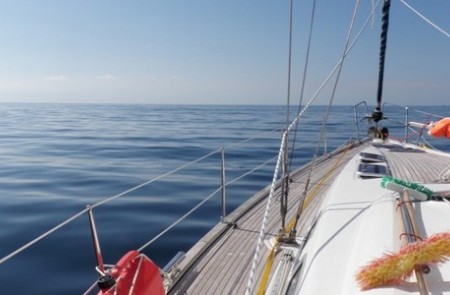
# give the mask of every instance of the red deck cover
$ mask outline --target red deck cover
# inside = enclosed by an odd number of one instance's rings
[[[111,274],[116,281],[116,285],[107,290],[103,290],[98,293],[100,295],[111,295],[115,294],[120,295],[130,294],[137,295],[149,294],[160,295],[164,295],[165,293],[159,268],[147,257],[137,251],[133,250],[127,253],[123,256],[112,270]],[[136,280],[133,287],[133,280]],[[131,287],[134,290],[130,293]]]

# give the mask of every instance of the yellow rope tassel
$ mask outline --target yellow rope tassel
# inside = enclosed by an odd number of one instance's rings
[[[373,288],[389,285],[394,285],[399,284],[411,275],[416,266],[434,263],[441,263],[447,261],[450,257],[450,232],[436,234],[422,241],[415,242],[407,245],[401,249],[397,254],[387,253],[381,257],[374,260],[362,268],[356,275],[356,279],[361,289],[366,290]]]

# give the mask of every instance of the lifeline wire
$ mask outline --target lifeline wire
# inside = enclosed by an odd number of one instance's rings
[[[66,225],[79,217],[88,211],[88,209],[86,208],[71,217],[58,225],[54,227],[50,230],[39,236],[28,243],[19,248],[8,255],[0,259],[0,264],[4,263],[5,262],[36,243],[48,236],[62,227]]]
[[[173,170],[159,176],[147,181],[140,184],[134,187],[123,192],[108,198],[102,201],[98,202],[91,206],[91,208],[95,208],[113,200],[123,196],[127,194],[145,186],[158,180],[174,173],[186,167],[201,161],[202,160],[211,156],[221,151],[222,150],[216,150],[199,158],[193,161],[187,163]]]
[[[161,232],[151,240],[142,246],[138,249],[138,252],[140,252],[158,239],[182,221],[195,211],[219,192],[222,188],[220,187],[217,189],[207,197],[200,202],[194,207],[173,223],[168,227]]]
[[[5,262],[24,251],[45,238],[76,219],[86,213],[89,209],[84,209],[60,223],[24,245],[7,255],[0,259],[0,264]],[[193,161],[187,163],[177,168],[159,176],[138,185],[129,189],[118,194],[98,202],[90,207],[93,208],[101,206],[107,203],[116,199],[124,196],[131,192],[143,187],[156,181],[162,178],[172,174],[186,167],[196,163],[217,153],[222,150],[216,150],[199,158]],[[251,140],[259,137],[264,134],[272,133],[280,129],[278,128],[265,132],[263,132],[253,137],[248,138],[239,142],[225,146],[228,148],[239,145]],[[220,190],[220,188],[215,192],[206,198],[201,204],[205,203],[209,199]],[[175,221],[175,225],[185,218],[183,215],[179,220]],[[155,242],[153,241],[162,235],[159,235],[149,242],[150,243]],[[273,160],[273,158],[259,166],[258,168],[264,165],[268,162]],[[194,208],[196,209],[200,206],[198,205]],[[195,210],[191,210],[190,213]],[[256,169],[251,170],[255,171]],[[245,174],[248,175],[249,173]]]

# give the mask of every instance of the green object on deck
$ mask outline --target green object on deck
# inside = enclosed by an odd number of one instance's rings
[[[433,194],[433,191],[426,187],[417,183],[411,182],[396,178],[388,176],[383,176],[381,183],[381,187],[401,193],[404,189],[410,192],[412,198],[419,200],[426,200],[430,199]]]

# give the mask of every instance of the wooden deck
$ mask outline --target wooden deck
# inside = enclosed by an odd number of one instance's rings
[[[425,151],[415,150],[408,148],[391,147],[380,147],[380,150],[387,160],[392,174],[392,176],[405,180],[414,182],[429,183],[440,182],[439,175],[444,169],[450,165],[450,157],[438,156],[434,154],[426,153]]]
[[[186,258],[178,265],[178,270],[181,275],[174,286],[170,290],[169,294],[244,294],[253,257],[269,192],[269,187],[254,196],[226,218],[227,224],[223,223],[219,224],[202,239],[186,254]],[[362,147],[358,147],[350,150],[344,149],[328,157],[319,159],[316,164],[315,171],[310,184],[310,191],[317,186],[317,193],[310,201],[297,228],[300,236],[309,228],[317,212],[318,208],[325,193],[342,165],[346,164],[348,160],[360,151]],[[309,171],[309,166],[305,166],[291,174],[292,182],[290,188],[287,220],[291,219],[294,215],[299,203]],[[277,189],[270,214],[267,232],[268,237],[277,235],[281,227],[279,204],[280,189]],[[262,257],[264,261],[269,252],[267,248],[263,246]],[[262,262],[258,267],[259,273],[263,266]],[[326,179],[322,178],[326,175]]]
[[[226,218],[227,223],[220,223],[196,244],[186,255],[172,274],[174,283],[168,294],[244,294],[246,287],[254,253],[269,192],[269,187],[254,196]],[[322,200],[326,192],[341,168],[355,155],[371,143],[365,143],[336,151],[332,155],[321,158],[317,161],[312,178],[309,191],[311,195],[306,201],[307,206],[297,227],[298,235],[305,236],[313,223]],[[429,182],[435,182],[440,172],[450,164],[450,157],[430,156],[429,154],[399,147],[380,146],[379,150],[385,157],[389,165],[392,176],[410,181]],[[288,221],[294,216],[309,172],[309,165],[299,169],[291,174],[292,182],[289,195]],[[277,188],[269,219],[266,239],[278,234],[281,226],[279,210],[280,190]],[[256,274],[260,274],[269,251],[267,247],[262,247],[261,261],[258,266]],[[261,275],[256,280],[257,286]]]

